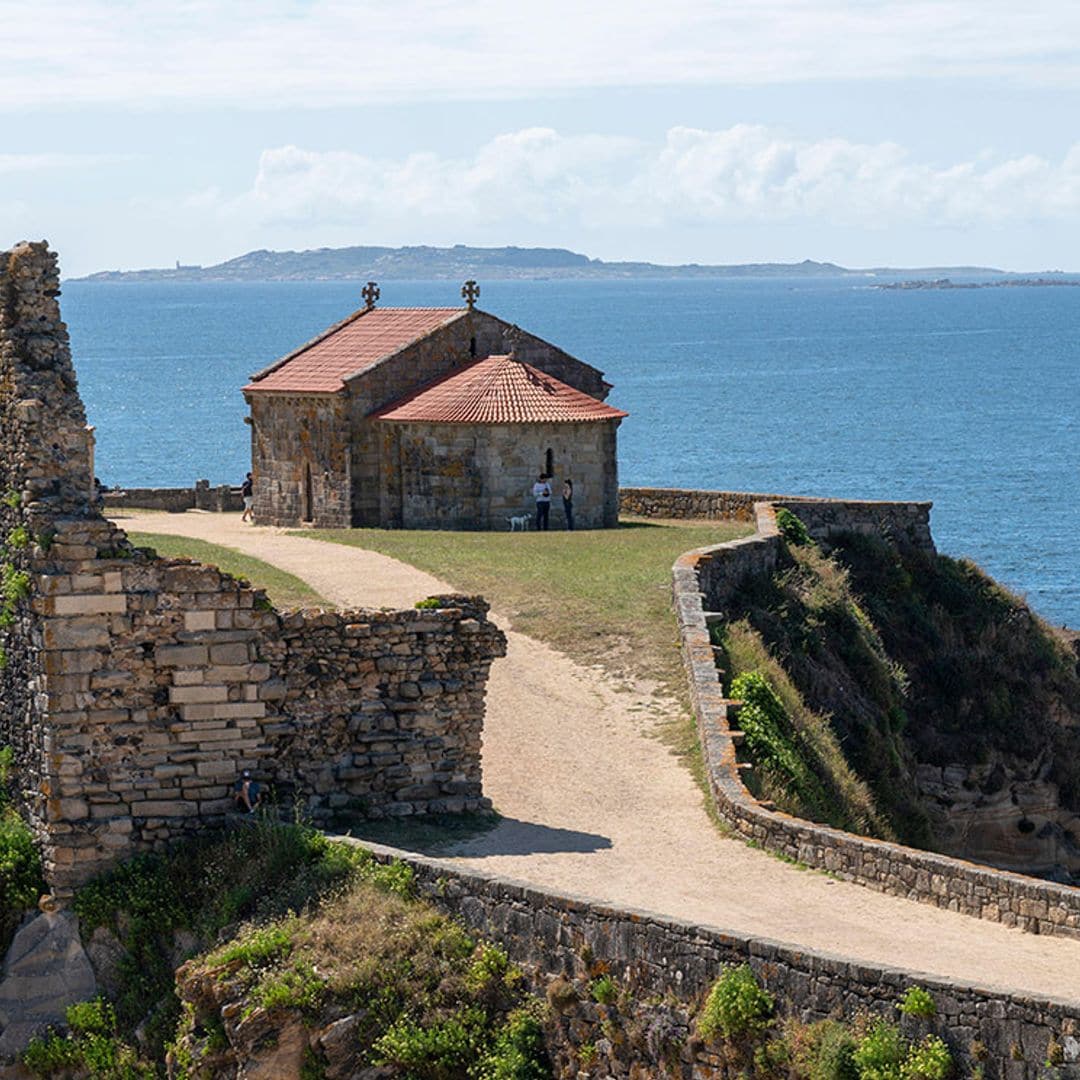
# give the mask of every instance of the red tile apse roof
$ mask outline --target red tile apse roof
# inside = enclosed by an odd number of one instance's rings
[[[498,355],[478,360],[420,389],[377,411],[373,416],[384,421],[417,421],[476,424],[596,421],[626,417],[628,413],[610,406],[513,357]]]
[[[371,368],[379,361],[466,313],[466,308],[376,308],[357,312],[256,375],[242,390],[302,393],[333,393],[343,390],[345,378]]]

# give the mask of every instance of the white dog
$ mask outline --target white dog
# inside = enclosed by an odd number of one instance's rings
[[[507,517],[510,524],[510,531],[527,531],[529,527],[530,519],[529,515]]]

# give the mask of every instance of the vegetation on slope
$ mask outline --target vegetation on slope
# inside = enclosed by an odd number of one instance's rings
[[[193,538],[154,533],[128,532],[132,545],[151,548],[160,556],[166,558],[191,558],[216,567],[229,575],[251,582],[253,586],[266,592],[270,601],[280,609],[307,606],[332,606],[303,580],[268,563],[228,547]]]
[[[31,831],[11,803],[9,787],[11,780],[12,753],[10,747],[0,747],[0,957],[5,952],[15,931],[25,912],[32,907],[45,889],[40,855],[35,845]]]
[[[1051,748],[1053,775],[1066,805],[1080,806],[1080,761],[1075,753],[1076,704],[1080,699],[1076,658],[1069,648],[1021,602],[967,561],[900,549],[875,539],[853,534],[840,538],[830,556],[788,529],[789,542],[777,573],[747,582],[736,601],[736,618],[721,634],[735,697],[752,689],[751,725],[764,693],[737,677],[758,671],[774,699],[771,734],[759,740],[757,776],[750,781],[785,810],[843,827],[933,848],[933,832],[913,781],[916,764],[977,763],[996,755],[1030,756],[1036,746]],[[809,771],[817,785],[791,782],[800,768]]]
[[[350,1014],[361,1015],[356,1046],[359,1061],[403,1066],[397,1075],[503,1077],[527,1080],[544,1075],[535,1006],[530,1006],[521,974],[500,951],[478,941],[414,896],[412,872],[401,863],[381,864],[360,847],[330,841],[310,828],[258,818],[232,830],[179,845],[169,854],[138,856],[81,889],[74,904],[86,939],[103,927],[116,953],[103,981],[109,999],[78,1006],[68,1014],[68,1030],[34,1040],[24,1061],[39,1076],[86,1075],[108,1080],[161,1076],[169,1046],[174,1078],[214,1074],[229,1063],[221,1009],[236,1001],[247,1019],[259,1009],[279,1017],[293,1009],[307,1025],[324,1024]],[[176,967],[193,954],[195,958],[176,977]],[[520,1064],[518,1071],[497,1071],[509,1062]]]

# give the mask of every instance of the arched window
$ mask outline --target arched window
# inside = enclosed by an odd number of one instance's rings
[[[470,340],[470,345],[469,349],[471,358],[475,358],[477,355],[477,340],[475,336],[472,336]]]
[[[546,451],[545,460],[545,473],[550,477],[554,475],[554,458],[552,449],[548,448]]]
[[[307,523],[313,522],[313,495],[312,474],[310,464],[305,464],[302,498],[302,520]]]

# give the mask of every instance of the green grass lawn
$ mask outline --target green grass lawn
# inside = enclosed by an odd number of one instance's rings
[[[255,587],[265,590],[272,603],[279,608],[310,606],[330,606],[318,593],[299,578],[258,559],[251,557],[231,548],[196,539],[163,534],[128,532],[129,540],[136,546],[153,548],[161,557],[188,557],[215,566],[236,577],[246,579]]]
[[[615,673],[654,680],[670,690],[681,684],[676,626],[670,600],[671,566],[678,555],[690,549],[721,542],[749,533],[749,525],[730,522],[663,522],[627,520],[618,529],[539,533],[445,532],[421,530],[307,530],[293,534],[356,546],[386,554],[442,578],[462,592],[483,594],[496,609],[512,618],[513,628],[555,646],[581,662],[598,663]]]

